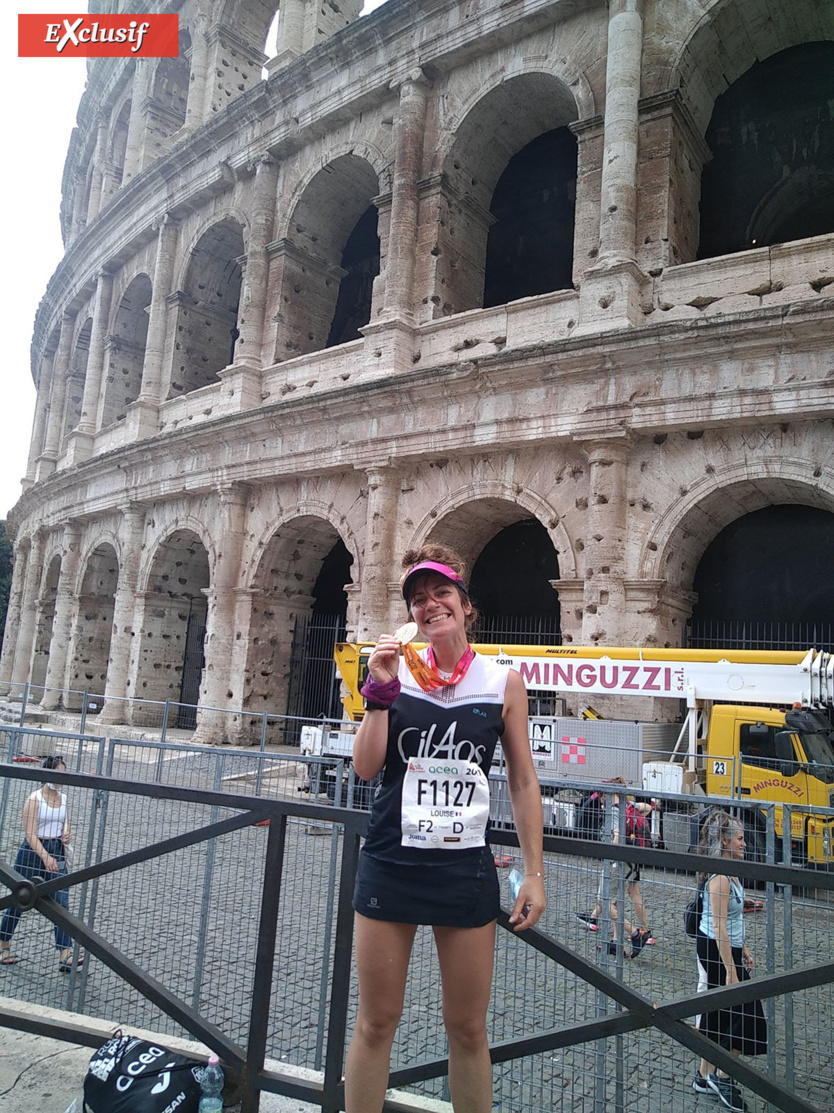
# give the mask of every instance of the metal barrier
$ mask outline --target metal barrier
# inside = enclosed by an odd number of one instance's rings
[[[53,924],[61,922],[94,960],[62,979],[48,953],[47,924],[24,917],[14,941],[25,962],[2,970],[2,991],[24,1002],[47,1004],[165,1033],[194,1035],[216,1050],[242,1081],[244,1113],[256,1111],[262,1089],[312,1102],[331,1112],[342,1108],[343,1055],[357,1005],[351,967],[353,878],[366,812],[299,801],[298,791],[325,763],[267,754],[0,728],[5,747],[0,815],[0,878],[6,886],[0,909],[21,900]],[[606,1111],[656,1107],[694,1113],[699,1102],[690,1085],[698,1055],[704,1053],[753,1093],[756,1113],[767,1108],[806,1113],[828,1109],[832,1082],[830,1047],[834,970],[830,957],[834,920],[834,877],[783,865],[702,860],[683,851],[612,846],[560,835],[546,838],[549,909],[538,931],[499,933],[490,1026],[497,1103],[505,1109]],[[682,909],[693,888],[692,871],[705,863],[712,872],[735,872],[761,888],[763,909],[748,916],[749,943],[763,972],[753,982],[709,993],[710,1007],[755,997],[766,1002],[771,1039],[763,1071],[718,1050],[685,1021],[704,1009],[706,997],[696,995],[694,944],[683,934]],[[390,1086],[438,1099],[445,1098],[445,1049],[431,933],[420,932],[415,950],[403,1019],[395,1043]],[[21,836],[21,805],[33,785],[50,778],[67,784],[81,860],[70,876],[27,888],[9,866]],[[575,916],[593,904],[602,863],[613,859],[637,863],[657,942],[631,961],[608,953],[606,913],[593,934]],[[22,1004],[0,1023],[92,1045],[82,1025],[35,1022]],[[69,773],[55,774],[12,760],[32,745],[67,754]],[[517,844],[511,829],[495,829],[493,844],[510,859]],[[74,912],[66,913],[46,897],[60,886],[68,887]],[[766,848],[771,864],[777,852],[770,810]],[[625,881],[620,873],[618,906],[627,909]],[[595,786],[574,784],[549,787],[575,793]],[[264,1070],[266,1057],[288,1066]],[[344,776],[337,792],[357,789]],[[405,1109],[405,1095],[388,1108]],[[667,795],[669,807],[686,802]]]

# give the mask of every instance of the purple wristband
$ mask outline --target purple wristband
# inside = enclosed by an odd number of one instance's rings
[[[379,682],[373,679],[369,674],[364,684],[360,689],[360,694],[368,701],[382,708],[387,708],[393,705],[400,693],[401,685],[398,676],[387,682]]]

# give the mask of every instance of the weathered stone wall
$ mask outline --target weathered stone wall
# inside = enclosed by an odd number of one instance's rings
[[[0,684],[30,680],[57,689],[89,684],[106,692],[105,720],[151,719],[125,699],[179,700],[189,616],[206,622],[200,702],[250,714],[285,710],[293,621],[310,613],[322,562],[340,540],[352,558],[346,617],[350,633],[366,638],[402,621],[398,561],[402,550],[429,538],[454,543],[471,564],[501,529],[532,518],[543,526],[558,557],[562,636],[575,644],[679,645],[692,607],[694,573],[706,548],[726,524],[761,507],[792,503],[834,511],[834,387],[830,376],[834,234],[698,261],[700,179],[710,155],[704,137],[716,97],[756,61],[798,43],[834,39],[834,9],[798,0],[789,17],[756,0],[664,4],[657,0],[461,4],[436,0],[394,0],[360,21],[357,6],[286,2],[268,82],[261,78],[265,36],[275,10],[265,0],[185,1],[179,8],[185,50],[175,70],[95,64],[67,161],[62,212],[68,250],[39,309],[32,351],[38,406],[24,494],[12,516],[17,558]],[[492,192],[510,157],[539,135],[567,125],[578,142],[572,288],[483,309],[483,279]],[[380,270],[362,340],[326,349],[348,236],[371,204],[379,211]],[[249,738],[246,716],[232,728],[205,714],[199,736]],[[124,138],[122,185],[112,166]]]

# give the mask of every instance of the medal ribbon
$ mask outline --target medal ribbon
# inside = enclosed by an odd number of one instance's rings
[[[433,652],[430,646],[428,650],[426,661],[419,657],[415,649],[409,644],[404,644],[402,650],[405,662],[410,672],[423,691],[430,692],[442,687],[455,685],[463,678],[475,657],[475,653],[471,646],[467,646],[466,650],[458,662],[450,678],[443,678],[437,671]]]

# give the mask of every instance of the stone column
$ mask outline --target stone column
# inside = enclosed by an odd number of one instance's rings
[[[581,644],[582,638],[584,611],[584,580],[580,579],[549,580],[550,586],[558,593],[560,606],[560,627],[563,645]]]
[[[128,710],[124,702],[127,697],[132,645],[134,638],[138,580],[146,512],[141,507],[129,506],[123,510],[119,536],[120,559],[118,580],[114,603],[113,621],[103,707],[98,719],[101,724],[125,723],[129,721]]]
[[[26,565],[23,593],[21,601],[19,625],[14,655],[14,664],[10,679],[22,684],[30,679],[32,654],[37,626],[38,613],[37,608],[43,572],[42,566],[45,535],[43,531],[37,530],[32,537]]]
[[[87,207],[86,223],[88,226],[99,212],[103,204],[102,196],[104,185],[104,178],[107,147],[107,121],[105,117],[100,115],[98,121],[95,151],[93,157],[94,167]]]
[[[629,448],[625,436],[594,440],[583,445],[588,455],[589,475],[588,498],[584,536],[585,563],[583,641],[587,645],[620,645],[626,625],[625,606],[625,546],[627,527],[627,483]]]
[[[14,679],[14,670],[16,650],[20,635],[21,612],[27,573],[32,555],[33,546],[30,539],[27,544],[19,543],[16,549],[3,644],[2,657],[0,661],[0,694],[5,695],[9,692],[10,684]]]
[[[103,270],[98,275],[89,352],[87,362],[80,420],[72,437],[77,441],[72,450],[75,461],[87,458],[91,452],[92,438],[98,427],[99,399],[101,392],[113,281],[113,275]]]
[[[201,13],[194,18],[191,28],[190,82],[186,108],[186,114],[184,127],[188,130],[193,130],[201,126],[205,117],[205,106],[208,100],[207,89],[208,84],[209,54],[207,37],[209,22],[208,17]]]
[[[26,475],[24,482],[25,489],[37,480],[37,462],[43,452],[49,412],[55,362],[57,353],[53,353],[52,356],[45,356],[41,362],[41,366]]]
[[[429,84],[420,69],[411,72],[399,88],[399,107],[395,123],[395,147],[386,273],[384,283],[385,315],[401,316],[411,319],[413,312],[412,302],[414,265],[417,246],[419,207],[418,185],[422,174],[424,143]]]
[[[269,259],[267,248],[272,239],[277,190],[277,163],[266,153],[257,158],[250,216],[250,228],[237,325],[239,337],[235,347],[234,364],[260,369],[262,365],[262,349],[269,274]]]
[[[208,602],[206,629],[204,645],[205,663],[199,700],[200,706],[212,709],[239,708],[243,703],[242,676],[232,677],[230,670],[235,634],[237,593],[241,572],[240,566],[244,539],[249,488],[240,483],[220,492],[215,535],[217,539],[217,556],[210,587],[205,592]],[[232,717],[214,710],[200,710],[194,740],[206,743],[221,742],[233,729]]]
[[[399,472],[388,464],[369,468],[367,475],[368,497],[364,554],[362,565],[357,640],[376,639],[382,632],[391,632],[397,624],[392,618],[388,588],[396,563],[394,551],[400,484]]]
[[[52,473],[60,453],[67,384],[70,365],[72,337],[75,318],[66,312],[62,317],[59,343],[53,364],[51,399],[43,452],[37,466],[36,480],[39,481]]]
[[[49,653],[49,658],[44,685],[45,691],[40,706],[51,711],[59,706],[65,687],[69,648],[77,615],[77,603],[75,590],[80,552],[81,529],[77,524],[70,522],[64,528],[61,565]]]
[[[596,265],[585,273],[581,287],[582,327],[584,331],[607,327],[620,327],[642,323],[642,307],[647,281],[636,262],[637,166],[640,86],[642,69],[643,0],[610,0],[609,8],[604,129],[604,148],[601,179],[599,255]]]
[[[169,214],[165,214],[158,227],[157,246],[147,333],[140,392],[136,400],[128,408],[128,421],[130,425],[132,439],[142,439],[155,433],[158,428],[158,411],[162,400],[163,370],[166,347],[168,319],[168,299],[172,292],[173,277],[177,246],[179,226]]]
[[[280,13],[275,58],[270,60],[270,69],[288,63],[304,52],[304,37],[306,0],[282,0],[279,8]]]
[[[136,57],[131,94],[131,108],[128,126],[123,173],[123,185],[143,169],[143,159],[146,136],[146,104],[150,91],[150,84],[153,73],[150,59]]]

